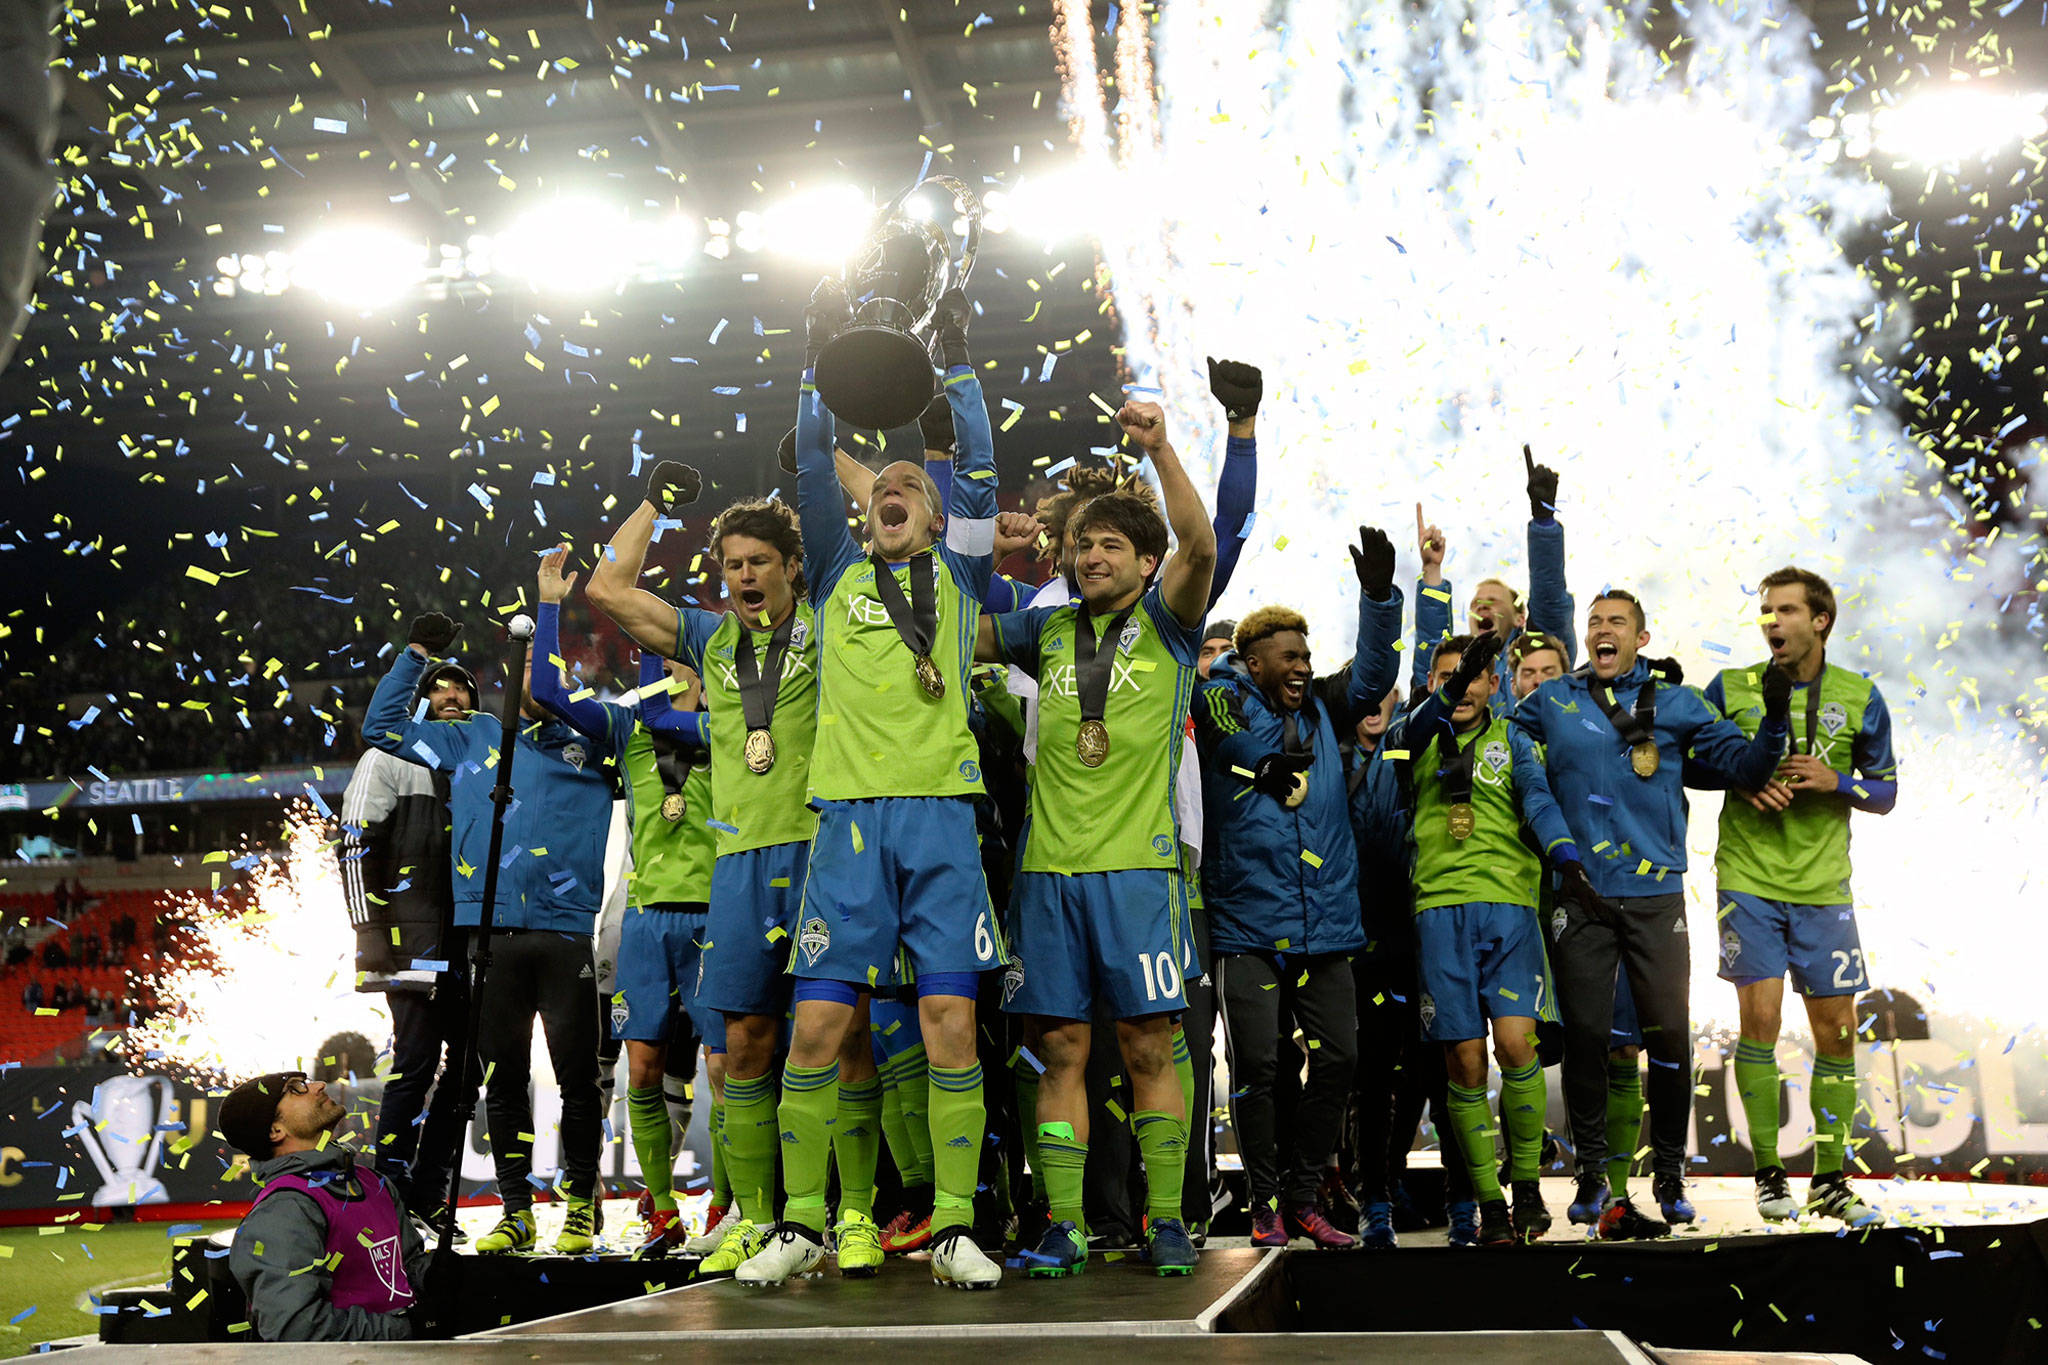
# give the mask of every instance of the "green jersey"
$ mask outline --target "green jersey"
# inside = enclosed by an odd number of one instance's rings
[[[1048,605],[991,616],[1001,658],[1039,679],[1038,748],[1031,789],[1030,824],[1019,871],[1073,874],[1179,867],[1179,827],[1174,808],[1175,779],[1182,759],[1199,649],[1197,634],[1173,616],[1156,584],[1144,593],[1115,637],[1098,640],[1099,654],[1108,654],[1108,686],[1101,721],[1107,732],[1107,750],[1097,767],[1084,763],[1077,743],[1082,726],[1077,657],[1079,604]],[[1114,614],[1092,617],[1096,630],[1109,631]]]
[[[645,725],[635,723],[626,743],[624,752],[633,866],[629,874],[628,899],[633,907],[682,902],[708,903],[713,849],[712,831],[705,823],[712,795],[711,773],[702,753],[678,744],[670,765],[672,775],[681,777],[679,789],[685,811],[673,822],[662,813],[669,792],[654,738]]]
[[[775,751],[772,765],[766,773],[755,773],[744,758],[747,733],[735,651],[743,628],[737,613],[679,610],[677,657],[697,670],[703,680],[711,763],[711,789],[705,809],[716,833],[718,856],[789,843],[808,843],[816,830],[816,814],[807,803],[817,728],[819,636],[815,614],[808,602],[799,600],[795,606],[769,728]],[[773,630],[749,630],[757,674],[764,678],[774,634]]]
[[[1859,803],[1888,810],[1896,772],[1888,710],[1871,680],[1829,664],[1815,683],[1795,686],[1790,711],[1794,751],[1812,753],[1840,774],[1838,792],[1799,792],[1783,812],[1760,812],[1732,792],[1723,804],[1716,855],[1718,889],[1802,905],[1852,904],[1849,813]],[[1709,704],[1752,737],[1762,723],[1761,677],[1765,664],[1722,671],[1703,693]],[[1860,776],[1885,789],[1882,803],[1856,780]]]
[[[1446,728],[1413,753],[1414,908],[1419,911],[1450,905],[1491,902],[1537,907],[1542,878],[1542,860],[1522,836],[1523,814],[1516,769],[1526,747],[1530,764],[1535,763],[1533,744],[1503,716],[1494,716],[1476,732],[1457,736],[1457,753],[1471,759],[1470,832],[1461,840],[1452,830],[1465,828],[1463,811],[1453,814],[1441,769],[1455,760]]]

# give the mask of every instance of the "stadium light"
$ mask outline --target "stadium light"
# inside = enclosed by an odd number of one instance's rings
[[[417,285],[425,276],[428,264],[428,245],[379,226],[352,225],[322,231],[289,256],[282,252],[270,252],[262,260],[263,294],[277,294],[289,285],[313,290],[329,300],[356,308],[367,308],[390,302]],[[260,292],[251,285],[251,257],[244,255],[238,285],[244,293]]]
[[[812,187],[795,193],[769,206],[764,212],[736,214],[733,244],[741,250],[763,250],[821,265],[833,266],[843,263],[864,238],[874,218],[874,207],[867,193],[850,183]]]
[[[517,276],[549,292],[586,294],[611,289],[628,278],[671,277],[680,272],[699,246],[703,233],[695,220],[678,213],[656,221],[635,221],[623,206],[585,198],[567,198],[531,209],[495,238],[471,237],[464,261],[469,274],[480,275],[495,272]]]
[[[2022,92],[1961,85],[1918,94],[1902,104],[1878,110],[1874,120],[1875,144],[1888,153],[1924,165],[1938,165],[1995,153],[2048,134],[2048,97],[2039,92]]]

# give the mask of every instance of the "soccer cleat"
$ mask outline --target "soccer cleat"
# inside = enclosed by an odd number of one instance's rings
[[[1356,1197],[1351,1193],[1339,1167],[1325,1166],[1316,1201],[1332,1226],[1348,1234],[1355,1234],[1360,1224],[1361,1210]]]
[[[1755,1173],[1756,1201],[1758,1212],[1766,1221],[1775,1223],[1794,1220],[1798,1217],[1800,1205],[1791,1193],[1787,1171],[1781,1166],[1772,1165],[1758,1169]]]
[[[1283,1247],[1287,1245],[1289,1236],[1278,1210],[1270,1205],[1263,1205],[1253,1210],[1250,1245],[1264,1247]]]
[[[875,1276],[883,1264],[884,1254],[880,1230],[870,1217],[857,1210],[846,1210],[835,1227],[836,1263],[843,1277],[863,1278]]]
[[[552,1246],[554,1254],[579,1256],[587,1255],[596,1249],[598,1236],[602,1228],[602,1210],[594,1199],[570,1196],[566,1201],[568,1210],[563,1226]]]
[[[439,1245],[439,1232],[430,1219],[419,1213],[409,1211],[408,1216],[422,1241],[430,1245]],[[469,1238],[458,1222],[454,1225],[451,1241],[453,1246],[460,1247],[468,1244]]]
[[[931,1264],[935,1282],[957,1289],[974,1290],[992,1289],[1000,1283],[1002,1271],[1000,1265],[985,1255],[967,1228],[955,1226],[947,1229],[933,1239]]]
[[[685,1229],[679,1211],[655,1209],[643,1221],[644,1233],[640,1244],[633,1252],[633,1259],[662,1259],[684,1239]]]
[[[1538,1182],[1534,1180],[1512,1182],[1512,1221],[1516,1239],[1524,1243],[1533,1243],[1542,1237],[1552,1226],[1553,1219],[1543,1200]]]
[[[1483,1247],[1513,1245],[1516,1240],[1516,1231],[1506,1200],[1494,1199],[1482,1203],[1479,1208],[1480,1220],[1476,1243]]]
[[[1390,1193],[1390,1201],[1393,1213],[1393,1224],[1397,1232],[1412,1232],[1436,1225],[1418,1209],[1403,1180],[1395,1180]]]
[[[1476,1202],[1467,1200],[1450,1204],[1446,1210],[1448,1227],[1447,1244],[1451,1246],[1475,1246],[1479,1244],[1478,1220],[1480,1208]]]
[[[1597,1225],[1597,1238],[1606,1241],[1649,1240],[1664,1237],[1670,1234],[1670,1228],[1667,1224],[1648,1217],[1637,1210],[1630,1199],[1624,1197],[1611,1203]]]
[[[1028,1278],[1054,1278],[1082,1274],[1085,1270],[1089,1254],[1086,1240],[1073,1222],[1064,1220],[1048,1227],[1036,1250],[1024,1254]]]
[[[1290,1236],[1307,1238],[1320,1250],[1349,1250],[1357,1248],[1357,1239],[1334,1225],[1322,1207],[1314,1203],[1289,1204],[1284,1214],[1285,1227]]]
[[[766,1243],[767,1230],[752,1222],[742,1219],[731,1226],[717,1248],[700,1262],[696,1274],[701,1278],[734,1273],[740,1266],[759,1252]]]
[[[1656,1175],[1653,1180],[1653,1190],[1658,1201],[1663,1219],[1670,1225],[1691,1224],[1697,1219],[1696,1211],[1686,1194],[1683,1178],[1678,1175]]]
[[[899,1255],[923,1249],[931,1240],[931,1215],[927,1212],[921,1216],[907,1209],[897,1214],[882,1230],[882,1245],[886,1254]]]
[[[734,1273],[735,1282],[756,1287],[779,1286],[794,1276],[809,1273],[822,1261],[825,1251],[821,1236],[805,1226],[785,1221],[779,1224],[754,1255],[738,1266]]]
[[[536,1243],[536,1227],[531,1211],[524,1209],[506,1212],[491,1230],[476,1240],[475,1251],[482,1255],[498,1255],[531,1251]]]
[[[1582,1175],[1578,1180],[1576,1196],[1568,1209],[1568,1220],[1577,1225],[1596,1225],[1613,1202],[1608,1183],[1604,1176]]]
[[[1886,1221],[1883,1212],[1856,1196],[1846,1175],[1840,1172],[1814,1176],[1810,1183],[1809,1196],[1805,1207],[1808,1213],[1838,1219],[1851,1229],[1882,1226]]]
[[[1158,1276],[1191,1275],[1196,1265],[1197,1254],[1182,1223],[1176,1219],[1162,1219],[1150,1223],[1147,1233],[1149,1262]]]
[[[1394,1249],[1398,1246],[1392,1203],[1388,1202],[1372,1202],[1364,1208],[1360,1243],[1363,1248],[1371,1250]]]
[[[711,1255],[722,1245],[728,1232],[742,1220],[736,1203],[731,1207],[722,1210],[715,1206],[708,1210],[706,1230],[702,1233],[691,1237],[683,1244],[684,1254],[703,1256]]]

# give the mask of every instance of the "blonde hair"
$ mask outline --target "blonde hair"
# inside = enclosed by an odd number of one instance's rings
[[[1276,605],[1257,608],[1239,621],[1234,634],[1233,645],[1239,656],[1247,653],[1252,646],[1279,633],[1292,631],[1307,635],[1308,623],[1301,613],[1290,607]]]

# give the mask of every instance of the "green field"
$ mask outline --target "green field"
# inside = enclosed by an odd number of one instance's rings
[[[85,1309],[90,1290],[163,1282],[168,1276],[172,1243],[168,1233],[173,1226],[188,1231],[190,1224],[157,1223],[115,1223],[98,1227],[20,1228],[0,1230],[0,1359],[27,1353],[37,1342],[97,1332],[98,1318]],[[202,1225],[207,1234],[233,1224],[215,1222]]]

